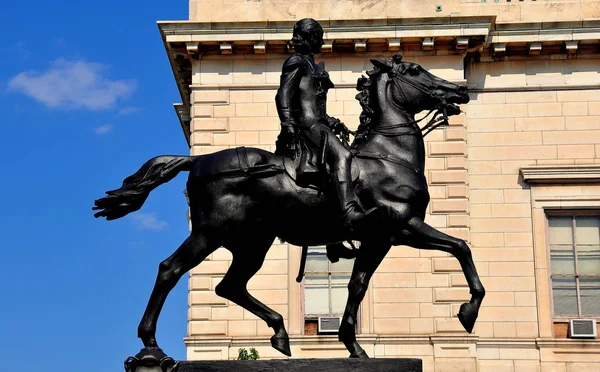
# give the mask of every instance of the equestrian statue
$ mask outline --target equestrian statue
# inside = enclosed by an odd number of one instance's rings
[[[274,331],[271,341],[273,348],[291,357],[289,339],[281,315],[251,295],[246,284],[260,269],[275,238],[303,248],[303,263],[306,258],[306,246],[328,245],[328,258],[334,261],[341,257],[356,257],[348,288],[348,298],[338,336],[350,353],[350,357],[367,358],[367,354],[356,340],[357,311],[374,273],[392,246],[405,245],[420,249],[439,250],[452,254],[460,263],[471,293],[471,300],[461,306],[457,317],[468,333],[472,332],[485,291],[475,268],[470,249],[464,241],[436,230],[424,221],[430,198],[424,170],[426,157],[423,136],[461,111],[457,105],[469,102],[468,89],[436,77],[417,64],[403,61],[399,54],[388,60],[370,60],[375,67],[357,81],[357,98],[363,108],[357,132],[350,132],[342,122],[326,114],[327,91],[334,87],[322,63],[316,64],[313,55],[319,53],[323,44],[323,30],[317,21],[305,18],[295,25],[291,42],[296,52],[283,63],[280,86],[275,99],[282,128],[273,153],[261,149],[240,147],[200,156],[159,156],[149,160],[135,173],[124,180],[122,187],[95,201],[96,216],[114,220],[140,209],[152,190],[184,171],[189,172],[187,187],[191,217],[191,234],[172,255],[160,263],[156,282],[138,329],[138,335],[147,349],[158,348],[155,335],[158,317],[167,296],[181,277],[222,246],[233,256],[229,269],[215,289],[216,294],[237,304],[265,321]],[[425,110],[434,116],[421,128],[414,115]],[[347,249],[342,243],[348,241],[360,241],[360,249]],[[348,144],[349,134],[355,135],[352,145]]]

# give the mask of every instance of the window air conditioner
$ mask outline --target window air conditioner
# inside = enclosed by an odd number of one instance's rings
[[[338,333],[339,328],[341,324],[342,317],[319,317],[318,320],[318,333]]]
[[[570,319],[569,322],[569,338],[596,338],[597,336],[596,320],[592,319]]]

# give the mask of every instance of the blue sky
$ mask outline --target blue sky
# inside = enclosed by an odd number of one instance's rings
[[[150,157],[162,154],[185,154],[189,151],[172,106],[180,100],[156,22],[187,19],[189,2],[156,0],[50,1],[35,0],[3,2],[0,20],[4,30],[0,48],[0,168],[2,172],[0,187],[0,346],[5,362],[12,372],[82,371],[97,372],[120,371],[124,358],[137,352],[142,346],[136,335],[136,328],[154,282],[159,262],[171,254],[187,236],[186,205],[184,196],[185,174],[155,190],[141,210],[121,220],[109,222],[93,218],[91,206],[105,191],[119,187],[123,179],[135,171]],[[187,281],[185,276],[168,299],[159,322],[158,339],[162,348],[176,359],[186,358],[182,339],[186,336]]]

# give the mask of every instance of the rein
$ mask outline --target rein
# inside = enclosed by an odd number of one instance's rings
[[[401,75],[396,73],[392,79],[394,84],[398,90],[403,91],[397,80],[409,85],[432,98],[440,101],[435,108],[430,110],[425,116],[418,120],[414,120],[409,122],[382,126],[367,129],[367,133],[373,133],[388,137],[394,137],[404,135],[411,135],[419,133],[424,137],[432,131],[443,125],[449,125],[447,112],[442,100],[439,99],[433,91],[417,84]],[[376,153],[351,149],[351,153],[356,157],[370,159],[379,159],[388,161],[402,166],[420,175],[422,170],[403,159],[389,154]],[[434,114],[424,127],[419,128],[418,124],[429,117]]]
[[[432,131],[443,125],[448,125],[448,116],[445,108],[440,100],[436,108],[432,109],[421,119],[409,122],[377,127],[378,128],[369,128],[368,132],[379,134],[388,137],[392,137],[402,135],[410,135],[422,132],[424,137]],[[409,85],[432,98],[437,99],[437,98],[434,92],[415,83],[399,74],[395,73],[392,79],[392,81],[398,90],[402,90],[402,88],[397,80]],[[423,128],[411,128],[407,130],[399,130],[400,128],[404,128],[416,125],[428,117],[435,112],[434,116],[431,119]]]
[[[401,158],[391,155],[387,154],[377,153],[366,151],[360,151],[352,149],[351,151],[352,155],[358,158],[384,160],[400,165],[404,167],[417,174],[421,174],[421,170],[409,162]]]
[[[374,128],[369,128],[368,132],[382,135],[388,137],[393,137],[403,135],[410,135],[418,133],[423,133],[423,137],[439,127],[448,125],[448,119],[445,109],[432,109],[428,114],[421,119],[405,123],[396,124]],[[399,129],[410,127],[419,123],[431,115],[435,110],[436,112],[429,122],[422,128],[414,128],[414,127],[402,130]],[[442,115],[442,117],[438,116]]]

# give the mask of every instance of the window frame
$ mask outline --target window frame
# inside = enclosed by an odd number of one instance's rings
[[[314,246],[309,248],[309,250],[307,257],[307,266],[301,286],[302,295],[301,310],[302,323],[306,325],[307,321],[310,322],[316,321],[321,317],[343,317],[344,311],[343,309],[341,313],[334,313],[332,307],[333,302],[332,297],[332,275],[335,274],[348,275],[348,282],[351,280],[352,271],[332,271],[332,264],[327,258],[327,270],[326,274],[328,279],[328,296],[329,314],[306,314],[306,280],[310,274],[323,274],[326,272],[318,271],[310,271],[308,268],[308,260],[311,253],[310,250],[317,248],[324,249],[324,246]],[[356,333],[359,334],[361,329],[361,313],[362,303],[357,312],[357,322]],[[302,331],[304,335],[305,327],[302,327]],[[356,259],[350,259],[353,261]]]
[[[538,336],[542,338],[555,338],[555,323],[565,323],[565,320],[554,319],[554,310],[550,286],[549,269],[549,256],[548,233],[547,212],[565,210],[600,210],[600,164],[548,164],[544,165],[528,165],[520,168],[520,181],[525,189],[529,188],[531,198],[535,279],[538,315]]]
[[[551,315],[554,322],[567,322],[571,319],[595,319],[600,322],[600,314],[594,315],[582,315],[581,300],[580,278],[577,248],[576,229],[576,220],[578,216],[597,216],[600,221],[600,209],[562,209],[544,208],[546,224],[546,240],[548,264],[548,278],[549,298],[551,306]],[[577,305],[578,315],[557,315],[555,310],[554,299],[554,290],[552,282],[553,276],[551,268],[552,266],[552,261],[550,237],[550,217],[555,216],[572,217],[571,231],[572,237],[572,243],[575,271],[574,275],[572,276],[575,280]],[[593,275],[586,275],[583,277],[600,278],[600,273]],[[562,275],[560,277],[571,278],[571,276]]]

